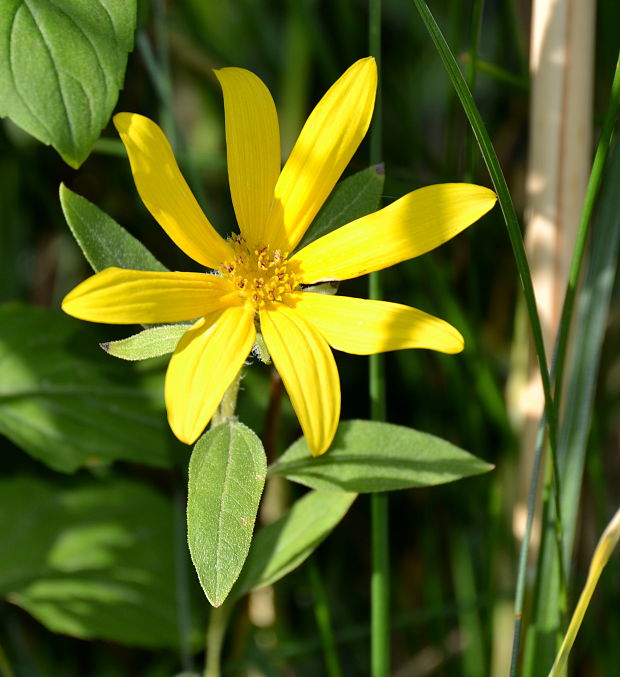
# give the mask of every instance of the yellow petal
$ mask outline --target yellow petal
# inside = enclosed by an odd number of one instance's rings
[[[295,312],[317,328],[332,347],[345,352],[362,355],[409,348],[425,348],[447,353],[456,353],[462,351],[464,344],[462,336],[454,327],[442,320],[417,309],[400,304],[307,292],[295,294]]]
[[[218,311],[198,321],[181,339],[169,363],[165,383],[165,398],[170,428],[179,440],[187,444],[194,443],[209,422],[227,389],[240,370],[255,340],[254,309],[248,306],[241,306]]]
[[[228,171],[231,194],[236,216],[242,234],[251,245],[265,244],[265,223],[273,201],[275,187],[280,170],[280,143],[277,113],[270,92],[258,77],[249,71],[239,68],[225,68],[214,72],[223,90],[224,99]]]
[[[216,268],[230,256],[230,248],[214,229],[202,211],[180,171],[167,138],[157,124],[144,116],[128,113],[120,113],[114,116],[114,123],[127,150],[136,187],[145,206],[178,247],[195,260],[210,268]]]
[[[292,251],[301,238],[328,196],[362,140],[369,126],[373,111],[377,84],[377,71],[374,58],[368,57],[358,61],[349,68],[327,92],[311,113],[284,167],[276,185],[274,202],[267,229],[270,243],[287,251]]]
[[[338,423],[340,412],[340,386],[338,372],[333,355],[327,343],[318,331],[294,310],[283,305],[279,305],[269,310],[261,310],[260,315],[261,330],[269,352],[287,390],[312,454],[317,456],[325,452],[332,442]]]
[[[68,314],[83,320],[113,324],[144,324],[174,322],[195,319],[222,307],[241,303],[229,282],[217,276],[201,273],[153,272],[108,268],[78,284],[63,300],[62,309]]]
[[[469,226],[492,208],[496,201],[496,194],[486,188],[469,184],[439,184],[421,188],[406,195],[385,208],[356,220],[314,241],[294,255],[291,259],[301,266],[300,278],[302,283],[311,283],[319,281],[349,279],[390,266],[425,253],[439,246]]]

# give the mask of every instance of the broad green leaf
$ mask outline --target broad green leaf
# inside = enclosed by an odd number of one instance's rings
[[[175,647],[178,643],[180,620],[175,581],[174,542],[174,516],[172,503],[143,483],[125,480],[97,481],[89,480],[61,485],[37,478],[21,476],[4,478],[0,484],[0,595],[26,610],[52,631],[86,639],[100,639],[147,647]]]
[[[262,444],[258,438],[250,429],[234,420],[230,419],[224,423],[210,430],[196,443],[190,460],[187,516],[190,553],[204,591],[210,603],[214,606],[221,605],[238,577],[247,556],[253,532],[256,515],[266,476],[266,459]]]
[[[65,218],[77,242],[92,268],[97,272],[112,266],[134,270],[167,271],[166,267],[162,264],[135,238],[103,211],[86,199],[73,192],[62,183],[60,189],[60,199]]]
[[[136,18],[136,0],[28,0],[3,0],[0,15],[0,117],[9,116],[16,124],[43,143],[53,146],[68,164],[76,168],[84,161],[110,117],[123,82],[128,52],[132,49]]]
[[[22,306],[0,306],[0,361],[2,372],[0,383],[0,431],[25,451],[58,471],[73,472],[79,467],[106,463],[119,459],[160,466],[169,465],[170,450],[175,443],[167,426],[161,398],[163,384],[159,383],[155,393],[144,387],[140,373],[132,366],[118,362],[103,353],[98,347],[99,337],[91,327],[70,318],[59,312]]]
[[[297,248],[298,250],[322,236],[354,220],[374,211],[378,208],[384,184],[384,170],[383,165],[377,165],[352,175],[339,183],[305,234]]]
[[[235,598],[242,596],[254,588],[262,587],[273,583],[283,577],[302,563],[321,543],[345,515],[357,496],[353,493],[326,491],[311,491],[295,502],[291,508],[277,521],[259,530],[254,537],[245,565],[232,593]]]
[[[354,420],[341,423],[331,446],[327,453],[319,457],[312,457],[303,437],[294,443],[269,470],[269,474],[278,474],[315,489],[347,491],[361,493],[385,491],[442,484],[489,471],[493,466],[460,449],[443,439],[405,427],[387,423],[362,420]]]
[[[139,333],[125,339],[101,343],[101,347],[109,354],[122,359],[132,361],[141,360],[173,353],[181,337],[192,325],[175,324],[173,325],[164,325],[146,329]]]

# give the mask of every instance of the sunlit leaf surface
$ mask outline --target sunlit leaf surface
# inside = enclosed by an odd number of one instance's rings
[[[68,164],[76,168],[84,161],[110,117],[123,82],[128,53],[132,48],[136,17],[136,0],[55,0],[3,0],[0,16],[0,116],[8,116],[19,126],[42,142],[53,146]]]
[[[0,484],[0,595],[26,610],[52,631],[83,638],[96,638],[145,647],[175,647],[178,641],[179,612],[175,588],[173,514],[173,506],[168,500],[144,484],[127,480],[98,481],[90,480],[63,486],[32,477],[6,477]]]
[[[270,473],[283,475],[287,478],[315,489],[338,490],[361,493],[430,486],[454,481],[461,478],[488,472],[493,466],[440,438],[405,427],[386,423],[359,420],[341,423],[329,451],[319,458],[312,458],[303,437],[294,443],[270,469]]]
[[[176,444],[168,430],[161,400],[161,378],[158,373],[153,389],[146,387],[143,377],[127,365],[106,355],[98,346],[100,339],[92,329],[63,315],[59,312],[20,306],[0,306],[0,432],[28,453],[56,470],[70,473],[83,466],[93,466],[119,459],[160,466],[169,464],[171,448]]]

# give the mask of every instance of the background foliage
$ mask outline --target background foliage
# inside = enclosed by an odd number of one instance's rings
[[[208,609],[185,548],[184,484],[189,452],[167,431],[161,393],[165,358],[132,365],[111,359],[96,345],[129,335],[120,328],[84,326],[58,313],[60,298],[90,272],[65,222],[57,189],[60,182],[112,215],[172,270],[194,270],[196,265],[169,242],[138,200],[123,149],[110,124],[96,142],[105,114],[87,130],[77,130],[95,145],[77,172],[6,118],[0,128],[0,439],[3,467],[0,485],[0,587],[7,600],[0,605],[0,675],[170,676],[192,666]],[[516,439],[504,392],[508,376],[514,373],[511,346],[519,290],[511,248],[497,209],[449,245],[384,273],[384,297],[424,309],[455,324],[466,338],[466,351],[456,358],[418,350],[387,355],[388,420],[441,436],[496,466],[495,472],[441,487],[394,492],[390,495],[393,615],[393,663],[396,675],[505,675],[510,658],[498,637],[511,635],[518,548],[511,525],[518,483]],[[139,3],[137,32],[116,110],[138,112],[158,119],[175,142],[183,170],[211,221],[225,234],[235,222],[226,180],[223,107],[212,68],[236,64],[257,72],[274,94],[281,122],[283,151],[286,156],[312,104],[350,63],[367,53],[367,5],[351,0],[286,2],[177,0]],[[285,579],[234,608],[225,670],[254,668],[258,674],[318,675],[325,671],[317,619],[327,606],[346,675],[366,674],[368,662],[368,501],[361,495],[316,555]],[[479,156],[472,151],[466,119],[435,50],[411,1],[385,0],[383,14],[384,200],[390,201],[424,184],[465,180],[491,185]],[[510,79],[479,70],[474,94],[504,170],[519,215],[523,208],[523,176],[528,133],[527,4],[504,0],[485,4],[479,50],[481,59],[508,72]],[[618,288],[614,285],[592,420],[580,425],[589,438],[581,512],[569,594],[573,601],[584,579],[594,543],[618,503]],[[617,555],[602,581],[574,650],[573,674],[614,675],[620,662],[620,581]],[[299,436],[297,422],[276,376],[257,362],[242,381],[239,418],[261,436],[270,463]],[[620,7],[611,0],[598,2],[594,124],[601,125],[617,53]],[[368,418],[366,359],[339,353],[344,419]],[[454,53],[462,56],[471,44],[470,3],[445,0],[430,3]],[[99,104],[110,107],[123,80],[121,52],[129,50],[130,20],[119,23],[118,45],[101,45],[117,56],[103,61],[106,88]],[[272,477],[256,522],[271,524],[304,489]],[[0,91],[0,110],[28,129],[13,95]],[[350,173],[368,168],[368,147],[363,145],[350,167]],[[364,279],[342,283],[346,294],[366,296]],[[74,166],[85,158],[68,144],[57,150]],[[343,514],[352,499],[344,493],[330,505],[333,514]],[[43,108],[37,115],[47,121],[44,83],[33,83]],[[100,601],[117,603],[113,618],[101,614]],[[67,217],[76,204],[65,190],[62,203]],[[125,3],[101,3],[113,13]],[[321,496],[311,492],[304,501],[318,503]],[[252,567],[265,566],[251,550]]]

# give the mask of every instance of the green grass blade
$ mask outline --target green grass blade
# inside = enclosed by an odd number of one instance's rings
[[[563,512],[566,516],[564,562],[568,565],[573,544],[578,502],[588,433],[592,412],[598,369],[607,323],[614,281],[617,271],[620,242],[620,201],[617,190],[620,180],[620,146],[616,142],[607,171],[595,229],[592,238],[590,259],[585,281],[578,298],[576,330],[571,354],[575,357],[571,364],[565,411],[559,443],[560,467],[562,474],[566,476],[566,495],[562,496]]]
[[[563,483],[562,506],[565,532],[562,566],[567,567],[573,547],[584,467],[587,441],[592,414],[600,356],[606,330],[612,290],[617,268],[620,243],[620,209],[616,186],[620,183],[620,147],[616,144],[611,162],[607,168],[598,216],[592,236],[590,261],[578,302],[577,317],[571,352],[573,358],[568,380],[564,421],[558,443],[558,454]],[[534,666],[549,665],[555,653],[556,647],[554,639],[550,640],[560,628],[557,613],[557,585],[559,564],[555,550],[549,544],[552,535],[545,531],[542,541],[538,588],[546,593],[544,599],[539,599],[535,614],[536,637],[527,648],[526,657]]]
[[[571,324],[577,283],[580,275],[593,211],[603,178],[603,171],[608,155],[620,98],[620,71],[617,66],[613,82],[610,103],[608,107],[588,184],[570,269],[566,295],[563,307],[553,368],[555,376],[556,408],[562,389],[562,374],[565,361],[569,330]],[[532,487],[528,509],[528,522],[520,556],[520,562],[515,601],[515,637],[510,675],[515,675],[520,647],[520,630],[525,588],[525,568],[528,557],[529,539],[534,508],[533,498],[535,494],[544,438],[539,435],[536,446],[535,467],[533,472]],[[576,492],[569,488],[563,494],[564,512],[564,570],[568,567],[574,532],[577,498]],[[545,590],[554,590],[548,586],[555,584],[556,575],[551,573],[558,562],[549,551],[547,538],[542,545],[540,559],[540,576],[539,587]],[[567,449],[574,449],[574,441],[567,441],[567,426],[562,427],[558,444],[560,468]],[[543,604],[537,619],[537,625],[542,621],[540,615],[558,607],[551,604]],[[564,415],[564,420],[575,432],[571,411],[567,410]],[[569,389],[569,397],[585,395],[581,390]],[[577,473],[571,473],[570,483],[577,481]],[[527,655],[534,656],[531,644]],[[554,647],[549,643],[548,656]],[[582,470],[578,474],[580,486]],[[580,416],[579,423],[583,426],[584,422]],[[577,467],[584,466],[582,461]],[[578,443],[583,446],[583,439]]]
[[[594,553],[586,582],[560,649],[548,677],[560,677],[565,669],[569,655],[598,581],[604,568],[607,564],[620,538],[620,508],[615,514],[602,535]]]
[[[572,355],[581,357],[572,365],[571,382],[567,390],[568,399],[558,442],[558,462],[563,484],[562,509],[564,530],[563,541],[563,558],[560,563],[550,545],[551,533],[544,534],[539,559],[538,588],[546,592],[544,603],[539,599],[535,619],[536,632],[531,633],[532,639],[527,648],[526,659],[536,666],[541,661],[549,661],[555,650],[555,640],[547,640],[549,627],[558,629],[558,579],[563,571],[568,570],[573,544],[585,456],[585,447],[592,407],[594,383],[605,327],[608,303],[600,283],[615,270],[614,256],[617,256],[617,226],[613,225],[615,207],[613,197],[606,195],[600,215],[598,232],[593,243],[590,267],[584,288]],[[552,372],[555,376],[556,408],[561,393],[569,332],[572,321],[577,285],[580,276],[593,213],[603,180],[620,100],[620,54],[611,90],[611,95],[586,192],[576,243],[572,258]],[[521,612],[523,591],[518,584],[515,614]],[[594,289],[603,294],[595,304],[588,300]],[[607,174],[608,185],[614,185],[615,170],[615,164]],[[513,659],[518,655],[519,638],[516,632]],[[524,548],[528,545],[526,537]]]
[[[509,677],[516,677],[520,655],[523,614],[528,569],[529,549],[538,492],[541,471],[545,434],[546,422],[544,412],[537,431],[531,481],[529,486],[528,497],[526,526],[519,554],[515,595],[514,614],[515,619],[514,623],[513,642]]]
[[[540,321],[537,311],[532,281],[525,251],[519,223],[503,172],[483,121],[466,82],[452,53],[442,33],[424,0],[413,1],[442,60],[469,121],[492,180],[506,224],[524,294],[543,386],[551,447],[554,455],[557,426],[549,373],[545,352]]]
[[[605,164],[608,156],[614,129],[616,117],[620,103],[620,54],[619,52],[612,85],[610,102],[606,112],[602,129],[586,191],[574,252],[570,267],[566,294],[559,326],[555,381],[556,405],[559,411],[559,398],[562,392],[562,386],[569,331],[573,314],[575,297],[589,231],[589,227],[596,202],[603,181]]]

